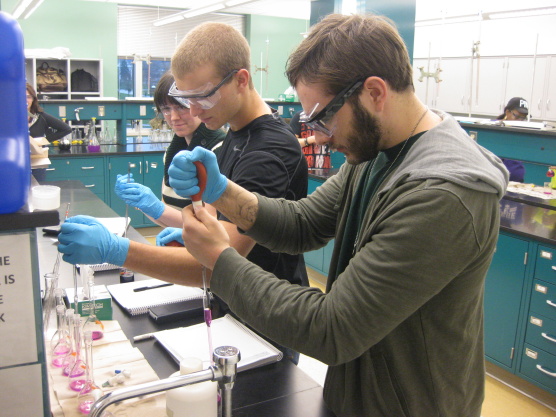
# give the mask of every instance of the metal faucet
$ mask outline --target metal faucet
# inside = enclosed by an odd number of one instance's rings
[[[222,394],[222,411],[223,417],[231,417],[232,407],[231,391],[233,387],[237,373],[237,364],[240,360],[241,356],[239,351],[236,347],[228,346],[222,346],[216,348],[213,353],[213,360],[216,366],[211,366],[207,369],[189,374],[173,377],[116,390],[106,394],[93,403],[89,415],[91,417],[100,417],[103,411],[112,404],[128,399],[164,391],[201,382],[210,381],[217,381]]]
[[[77,121],[80,121],[80,118],[79,114],[80,110],[84,109],[83,107],[79,107],[74,109],[75,115]]]

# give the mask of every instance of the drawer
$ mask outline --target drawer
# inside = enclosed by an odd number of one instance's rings
[[[521,364],[520,373],[532,379],[547,388],[553,391],[556,390],[556,356],[535,347],[526,344],[524,347],[522,363]]]
[[[75,158],[59,159],[51,158],[51,164],[47,169],[47,179],[72,179],[81,178],[85,176],[104,176],[104,158],[101,157],[97,158]]]
[[[539,348],[556,356],[556,321],[539,315],[529,315],[528,320],[526,334],[526,343]]]
[[[96,194],[104,194],[105,189],[104,188],[105,179],[104,176],[100,176],[96,175],[97,176],[87,176],[79,178],[79,179],[84,185],[87,188],[91,191]]]
[[[534,280],[533,285],[533,289],[531,297],[530,311],[535,314],[541,315],[553,320],[556,320],[556,286],[539,280]]]
[[[535,278],[544,280],[556,284],[556,249],[548,246],[543,246],[539,245],[538,250],[535,269]]]

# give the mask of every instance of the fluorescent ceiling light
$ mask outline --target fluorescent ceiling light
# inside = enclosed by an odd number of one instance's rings
[[[477,13],[475,14],[449,17],[441,18],[430,19],[420,20],[415,22],[415,26],[419,27],[424,26],[459,23],[474,22],[482,20],[481,14]]]
[[[153,24],[155,26],[160,26],[176,22],[184,19],[182,13],[176,13],[178,14],[173,14],[163,18],[154,21]]]
[[[552,14],[556,13],[556,7],[539,7],[541,8],[513,10],[503,11],[483,12],[483,19],[498,19],[511,18],[524,17],[535,16],[539,15]]]
[[[259,0],[230,0],[226,1],[222,1],[211,4],[204,6],[195,8],[191,8],[187,10],[167,16],[163,18],[154,21],[153,24],[155,26],[160,26],[178,21],[184,19],[193,17],[217,11],[224,9],[258,1]]]
[[[252,0],[230,0],[225,2],[226,7],[232,7],[254,1]]]
[[[23,15],[23,19],[27,19],[42,3],[45,0],[20,0],[13,11],[12,15],[15,19],[19,19]]]
[[[218,3],[195,9],[191,9],[187,11],[182,13],[183,18],[189,18],[197,16],[208,13],[225,8],[225,4],[223,3]]]

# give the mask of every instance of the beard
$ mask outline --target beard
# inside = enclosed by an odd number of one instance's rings
[[[357,101],[352,103],[353,120],[351,124],[351,128],[346,137],[346,141],[348,145],[349,154],[346,152],[346,161],[352,164],[359,164],[373,159],[378,155],[379,151],[378,147],[382,137],[382,132],[377,118],[367,112],[361,104],[358,97]]]

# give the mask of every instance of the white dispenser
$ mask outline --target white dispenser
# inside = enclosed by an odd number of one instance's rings
[[[168,417],[217,417],[217,397],[218,385],[216,381],[208,381],[173,389],[166,392],[166,408]],[[180,371],[170,375],[175,376],[183,375],[202,370],[202,361],[197,358],[190,357],[185,359],[180,362]]]

